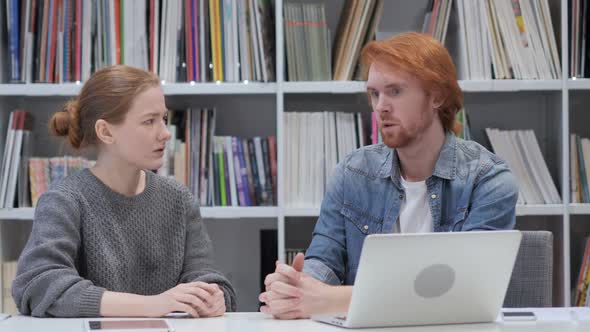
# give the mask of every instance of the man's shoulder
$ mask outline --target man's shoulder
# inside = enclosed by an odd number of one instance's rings
[[[499,168],[507,168],[508,166],[504,160],[477,142],[470,140],[464,140],[460,138],[457,138],[457,159],[459,168],[463,166],[476,171],[481,175]]]
[[[469,140],[465,140],[461,138],[456,138],[457,142],[457,152],[463,156],[463,158],[470,160],[483,160],[481,159],[489,160],[495,163],[504,163],[504,160],[492,152],[482,145],[474,141]]]
[[[351,152],[344,161],[344,165],[347,170],[355,171],[369,176],[376,177],[383,171],[382,167],[392,166],[386,162],[391,160],[391,155],[393,151],[392,149],[383,144],[373,144],[375,145],[370,145],[359,148]]]

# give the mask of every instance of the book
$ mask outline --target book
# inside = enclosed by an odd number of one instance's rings
[[[15,315],[19,313],[15,303],[12,297],[12,293],[11,291],[13,282],[16,277],[17,269],[17,261],[6,261],[1,264],[2,270],[2,292],[3,296],[2,303],[3,313]]]

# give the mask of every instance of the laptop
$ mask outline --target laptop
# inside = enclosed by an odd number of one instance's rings
[[[348,313],[341,314],[312,316],[313,320],[348,328],[356,328],[490,322],[497,318],[503,303],[521,241],[521,232],[513,230],[508,231],[487,231],[409,234],[377,234],[367,236],[364,243]]]

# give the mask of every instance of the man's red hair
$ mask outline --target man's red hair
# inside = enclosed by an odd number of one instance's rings
[[[413,32],[408,32],[397,35],[387,40],[370,42],[363,49],[361,55],[361,63],[368,68],[372,63],[377,62],[382,65],[390,66],[393,70],[401,70],[417,78],[427,93],[436,95],[441,103],[439,111],[439,116],[446,131],[453,130],[456,112],[463,107],[463,94],[458,84],[455,66],[446,48],[434,38],[424,34]]]

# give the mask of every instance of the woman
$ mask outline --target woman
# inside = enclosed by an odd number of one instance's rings
[[[200,217],[197,201],[185,187],[171,179],[159,176],[150,171],[162,166],[165,146],[170,137],[166,124],[167,110],[158,77],[151,73],[131,67],[119,65],[97,71],[84,85],[77,99],[69,101],[61,112],[54,114],[49,123],[50,131],[59,136],[66,136],[73,148],[93,147],[97,148],[97,161],[94,167],[79,172],[54,185],[40,198],[36,208],[32,232],[18,263],[17,275],[12,288],[12,293],[20,313],[39,317],[134,316],[158,317],[174,312],[185,312],[194,317],[221,316],[226,310],[235,311],[235,292],[227,279],[213,268],[211,243]]]

